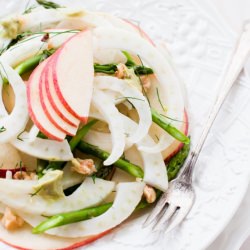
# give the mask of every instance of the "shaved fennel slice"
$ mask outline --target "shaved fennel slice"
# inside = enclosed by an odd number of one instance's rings
[[[72,164],[71,162],[68,162],[63,169],[63,174],[62,183],[63,189],[67,189],[68,188],[76,185],[82,182],[83,182],[86,177],[86,176],[83,175],[71,170]]]
[[[27,137],[29,137],[29,141],[32,142],[35,140],[39,132],[39,130],[36,125],[33,125],[30,130],[29,132],[29,136]]]
[[[92,99],[92,103],[95,107],[101,114],[108,123],[110,131],[111,131],[112,143],[112,150],[109,157],[104,161],[104,165],[110,165],[112,164],[120,158],[124,151],[125,145],[125,135],[120,115],[121,115],[115,106],[112,101],[110,101],[109,97],[100,91],[96,89],[94,89],[93,97]]]
[[[153,146],[145,145],[144,146],[142,142],[139,147],[138,145],[138,150],[148,153],[158,153],[164,150],[172,144],[171,140],[169,140],[169,136],[166,134],[162,134],[158,142]]]
[[[13,67],[15,66],[26,59],[36,55],[49,48],[56,48],[60,47],[63,43],[64,42],[76,33],[76,32],[64,30],[63,29],[59,30],[51,29],[49,31],[48,29],[49,38],[47,42],[43,42],[42,39],[44,36],[44,34],[38,34],[32,35],[25,39],[21,41],[3,53],[1,56],[3,60]]]
[[[2,60],[3,60],[13,67],[25,60],[37,54],[41,51],[45,50],[48,48],[48,44],[44,42],[41,41],[43,35],[38,34],[40,35],[34,35],[25,39],[21,41],[4,52],[1,56]]]
[[[97,217],[87,220],[69,225],[62,226],[58,228],[54,228],[47,231],[45,233],[58,236],[74,238],[77,237],[81,237],[98,234],[110,229],[118,225],[130,216],[140,201],[142,196],[145,183],[141,182],[129,182],[125,183],[119,183],[117,186],[115,199],[113,204],[111,208],[101,215]],[[19,214],[25,221],[34,227],[43,221],[44,221],[44,217],[40,216],[33,216],[29,214]]]
[[[0,101],[0,120],[1,118],[1,117],[8,116],[8,113],[3,102],[3,99],[2,94],[1,94]],[[0,93],[2,93],[3,93],[3,87],[2,80],[0,80]]]
[[[142,151],[139,151],[139,155],[140,154],[143,161],[144,174],[144,178],[143,179],[146,183],[163,191],[166,191],[168,187],[168,180],[166,167],[162,156],[160,152],[156,153],[146,153]],[[127,133],[131,133],[135,130],[138,125],[133,121],[127,117],[123,115],[122,118],[125,130]],[[148,135],[147,136],[143,138],[140,142],[136,143],[136,148],[140,148],[141,145],[145,145],[149,147],[154,147],[155,143],[152,138]]]
[[[64,14],[60,11],[57,9],[47,9],[41,8],[31,12],[24,15],[18,15],[14,17],[8,17],[2,21],[5,25],[5,27],[10,27],[14,24],[12,23],[18,23],[19,25],[15,35],[13,33],[12,36],[14,37],[21,33],[27,31],[36,32],[34,31],[40,30],[40,31],[51,27],[55,27],[57,23],[65,18],[65,14]],[[5,31],[5,35],[8,36],[8,28]]]
[[[53,140],[37,138],[35,138],[35,140],[31,142],[30,139],[29,133],[25,132],[23,132],[20,137],[21,138],[12,140],[11,143],[14,146],[20,151],[32,156],[42,159],[53,161],[68,161],[74,158],[67,140],[60,142]]]
[[[104,27],[100,27],[93,30],[94,38],[94,49],[116,49],[127,50],[135,54],[138,54],[154,71],[156,76],[160,83],[162,91],[167,94],[166,106],[168,111],[167,115],[173,119],[178,120],[182,120],[183,116],[182,118],[184,108],[183,99],[180,93],[181,93],[180,86],[175,84],[179,82],[168,62],[164,56],[160,54],[156,48],[146,40],[144,39],[138,34],[126,31],[121,29]],[[173,126],[178,125],[173,121]]]
[[[119,50],[113,49],[100,50],[102,49],[94,51],[94,62],[101,64],[104,64],[123,63],[125,64],[127,60],[123,53]]]
[[[11,113],[0,118],[0,126],[1,130],[0,137],[0,143],[8,142],[18,136],[24,129],[28,121],[29,116],[28,115],[26,92],[25,84],[19,75],[7,64],[1,60],[0,63],[0,67],[1,75],[8,79],[12,87],[15,94],[15,105]],[[0,84],[3,84],[2,79]],[[5,113],[3,110],[1,113]],[[1,97],[2,99],[2,94]]]
[[[141,92],[124,80],[118,79],[116,77],[104,76],[97,76],[94,81],[95,85],[100,89],[110,89],[117,92],[121,93],[123,98],[127,99],[133,104],[137,111],[139,116],[139,124],[136,129],[133,133],[129,135],[129,139],[130,141],[135,143],[139,141],[148,134],[149,129],[152,123],[151,111],[147,100],[143,95]]]
[[[86,135],[84,138],[84,141],[88,143],[92,144],[100,148],[101,149],[110,153],[112,150],[112,143],[111,134],[92,130],[90,130]],[[133,144],[126,139],[126,141],[125,150],[131,147],[132,145]],[[100,117],[99,115],[98,118],[101,120],[103,120],[103,118],[100,119]],[[96,118],[97,118],[97,116],[95,117]]]
[[[34,214],[39,215],[53,215],[66,212],[82,209],[88,207],[97,205],[101,202],[114,190],[115,184],[114,182],[103,180],[96,177],[95,184],[91,177],[87,177],[77,190],[69,196],[62,196],[54,198],[45,196],[39,195],[39,192],[33,196],[31,195],[35,193],[34,186],[38,185],[38,181],[22,180],[12,180],[0,179],[1,192],[0,195],[0,201],[8,206],[12,207],[21,212]],[[54,185],[59,187],[63,184],[59,181]]]

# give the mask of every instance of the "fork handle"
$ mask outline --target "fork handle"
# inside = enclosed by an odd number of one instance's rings
[[[231,89],[242,69],[250,53],[250,24],[245,25],[244,29],[240,35],[237,42],[234,50],[222,78],[222,82],[220,92],[215,101],[212,107],[207,120],[204,127],[199,140],[197,144],[191,152],[183,167],[183,171],[180,174],[178,178],[181,179],[187,183],[192,183],[192,175],[193,169],[207,137],[214,121],[215,120],[220,109]]]

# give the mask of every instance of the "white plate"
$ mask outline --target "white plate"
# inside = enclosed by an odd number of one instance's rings
[[[110,234],[84,248],[90,250],[112,249],[141,250],[165,249],[176,250],[200,250],[207,247],[225,227],[238,208],[247,189],[250,173],[249,163],[250,135],[249,131],[250,127],[250,88],[248,76],[242,74],[225,104],[221,113],[218,118],[197,164],[194,181],[197,198],[195,205],[183,224],[168,235],[156,235],[147,230],[141,230],[141,223],[145,219],[146,214],[125,223]],[[163,41],[167,43],[186,86],[189,105],[188,109],[192,128],[192,142],[196,141],[200,134],[201,128],[205,121],[206,115],[218,89],[222,73],[228,60],[235,37],[227,27],[213,8],[205,1],[177,0],[114,0],[94,0],[88,1],[74,0],[73,4],[84,6],[88,9],[109,12],[121,17],[129,19],[139,23],[142,28],[156,41]],[[10,0],[6,6],[6,1],[1,0],[1,16],[6,14],[10,10],[16,9],[23,10],[28,1],[19,2]],[[0,249],[7,249],[5,245],[0,245]],[[67,3],[61,0],[56,2]]]

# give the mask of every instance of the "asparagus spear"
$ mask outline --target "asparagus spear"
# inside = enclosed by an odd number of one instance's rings
[[[172,179],[176,178],[176,177],[184,163],[184,162],[188,155],[190,150],[190,144],[184,144],[183,148],[174,156],[173,156],[167,164],[167,168],[168,176],[169,181],[174,180]]]
[[[77,146],[78,149],[83,152],[88,154],[93,155],[103,160],[106,160],[109,156],[110,154],[107,152],[103,150],[102,150],[95,146],[87,143],[81,140]],[[125,160],[120,158],[120,159],[115,162],[114,165],[119,168],[125,171],[135,177],[142,178],[143,178],[144,174],[142,169],[138,166],[129,162],[130,161]]]
[[[84,209],[76,211],[64,213],[53,216],[44,221],[34,228],[33,227],[32,233],[37,234],[43,233],[44,232],[52,228],[53,228],[82,221],[96,217],[102,214],[108,210],[113,204],[112,202],[94,207]],[[148,203],[144,200],[142,200],[137,206],[135,210],[136,211],[144,208],[150,205],[150,203]],[[157,193],[160,194],[160,192]]]
[[[56,227],[81,221],[96,217],[102,214],[108,210],[112,205],[114,203],[105,203],[107,204],[100,205],[96,207],[88,208],[76,211],[65,213],[59,214],[51,217],[38,225],[37,227],[33,228],[32,233],[37,234],[47,231],[49,229]]]
[[[163,129],[169,134],[176,139],[181,142],[186,143],[184,144],[189,144],[190,142],[190,141],[189,137],[188,137],[180,131],[171,125],[162,115],[158,113],[155,109],[151,108],[152,119],[154,123],[155,123],[161,127]]]

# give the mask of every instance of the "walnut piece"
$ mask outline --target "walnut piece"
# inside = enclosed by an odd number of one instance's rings
[[[151,88],[151,84],[150,77],[146,75],[144,76],[142,76],[140,77],[143,88],[145,91],[146,92]]]
[[[73,166],[71,167],[71,171],[72,170],[81,174],[86,175],[90,175],[97,171],[95,167],[94,162],[92,159],[86,159],[74,158],[72,161]]]
[[[1,220],[2,223],[4,227],[8,230],[14,230],[19,228],[23,226],[24,222],[24,220],[18,216],[14,214],[10,208],[6,206],[4,214]]]
[[[117,71],[115,72],[115,76],[120,79],[129,78],[130,78],[130,74],[129,76],[128,71],[126,65],[122,63],[119,63],[117,66]]]
[[[156,199],[156,193],[154,189],[150,186],[146,185],[144,188],[143,193],[145,197],[147,202],[149,203],[153,203]]]
[[[20,180],[35,180],[37,179],[37,175],[35,173],[31,172],[32,173],[28,173],[25,171],[19,171],[15,173],[13,177],[13,179]]]

